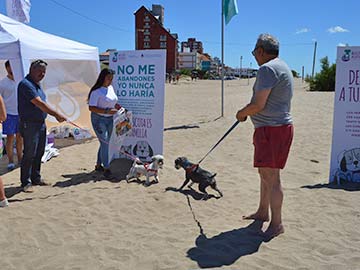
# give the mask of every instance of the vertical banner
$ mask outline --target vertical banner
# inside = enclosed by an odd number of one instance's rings
[[[114,158],[124,157],[121,153],[125,152],[131,155],[138,157],[141,161],[146,162],[151,161],[151,157],[156,154],[163,154],[164,107],[165,71],[166,63],[166,50],[136,50],[134,51],[116,51],[111,53],[109,58],[110,66],[115,72],[113,83],[114,90],[118,97],[120,105],[132,113],[132,127],[121,145],[110,145],[110,150],[109,157]]]
[[[30,21],[30,11],[31,5],[30,0],[6,0],[6,8],[8,17],[9,17],[23,23],[29,23]]]
[[[334,108],[333,133],[329,183],[333,182],[337,184],[342,184],[348,182],[360,182],[360,47],[337,47],[336,75],[335,100]]]

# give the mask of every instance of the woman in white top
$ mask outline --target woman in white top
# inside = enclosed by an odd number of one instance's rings
[[[89,110],[91,111],[91,120],[93,128],[99,140],[100,144],[97,157],[97,161],[95,167],[95,171],[103,171],[106,178],[111,178],[112,176],[109,166],[109,143],[113,128],[113,116],[121,107],[118,103],[118,98],[111,84],[113,79],[114,71],[105,67],[100,73],[96,82],[89,92],[88,99]]]

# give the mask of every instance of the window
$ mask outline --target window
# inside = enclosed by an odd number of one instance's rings
[[[160,41],[166,41],[167,40],[167,36],[165,35],[160,35]]]
[[[160,42],[160,48],[166,48],[167,46],[166,42]]]

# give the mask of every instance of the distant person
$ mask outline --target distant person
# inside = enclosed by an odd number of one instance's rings
[[[253,88],[253,95],[249,104],[238,111],[236,115],[237,120],[243,122],[249,115],[255,127],[253,138],[253,143],[255,148],[254,155],[254,167],[257,167],[261,182],[260,193],[260,202],[257,211],[253,214],[242,217],[245,219],[250,219],[259,220],[265,222],[270,220],[270,224],[264,234],[265,238],[268,240],[284,232],[284,228],[282,222],[282,214],[283,192],[280,179],[280,170],[285,167],[293,137],[293,131],[292,118],[290,113],[291,101],[293,94],[293,76],[288,66],[282,60],[278,58],[279,52],[279,43],[276,38],[268,34],[262,34],[258,37],[256,45],[252,53],[258,63],[259,68]],[[269,217],[269,207],[271,212],[271,220]]]
[[[176,74],[176,83],[178,84],[180,76],[179,74]]]
[[[20,178],[22,187],[25,192],[33,192],[33,185],[49,185],[41,177],[40,173],[41,165],[41,159],[44,153],[46,141],[46,127],[45,120],[48,114],[54,116],[58,122],[62,122],[67,119],[61,114],[52,109],[46,102],[46,96],[40,85],[40,81],[44,78],[46,72],[47,64],[44,60],[36,60],[31,63],[29,73],[18,85],[18,109],[20,121],[20,132],[23,138],[24,144],[23,156],[21,164]]]
[[[5,68],[7,72],[7,76],[0,81],[0,94],[5,102],[6,109],[7,114],[6,119],[3,123],[3,133],[7,135],[6,144],[6,153],[8,158],[8,162],[7,169],[12,171],[15,167],[14,160],[14,140],[16,136],[16,146],[17,160],[19,165],[21,163],[23,146],[23,141],[19,131],[19,119],[17,105],[17,92],[12,70],[8,59],[5,63]]]
[[[8,201],[5,195],[4,186],[2,180],[0,176],[0,207],[5,207],[9,205]],[[0,123],[4,123],[2,122],[6,120],[6,111],[4,102],[2,97],[0,95]],[[0,159],[2,156],[3,151],[2,146],[2,140],[0,143]],[[2,135],[0,131],[0,136],[2,139]]]
[[[113,177],[110,169],[109,154],[109,144],[113,128],[113,116],[121,107],[118,103],[118,98],[111,84],[113,79],[114,71],[108,68],[104,68],[100,73],[95,84],[92,86],[88,95],[88,100],[89,110],[91,113],[91,121],[92,125],[100,144],[97,156],[97,161],[95,166],[95,170],[103,173],[105,177],[109,179]]]

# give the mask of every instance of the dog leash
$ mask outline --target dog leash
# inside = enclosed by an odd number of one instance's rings
[[[145,167],[147,171],[154,171],[151,169],[146,168],[148,167],[148,163],[145,163],[141,161],[138,157],[132,155],[125,151],[120,151],[120,153],[126,156],[135,161],[136,160],[139,164],[143,164]],[[68,123],[80,129],[85,130],[85,129],[73,122],[69,120],[67,120]],[[110,145],[109,143],[103,140],[101,140],[98,138],[100,141],[106,144]]]
[[[135,161],[139,164],[142,164],[144,166],[145,170],[149,172],[153,172],[157,173],[159,171],[154,169],[149,168],[150,164],[151,163],[145,163],[141,161],[138,157],[132,155],[125,151],[121,151],[119,152],[126,156],[127,156],[131,159]]]
[[[239,124],[239,121],[236,121],[224,135],[220,139],[208,152],[198,163],[199,164],[213,151],[228,134]]]

